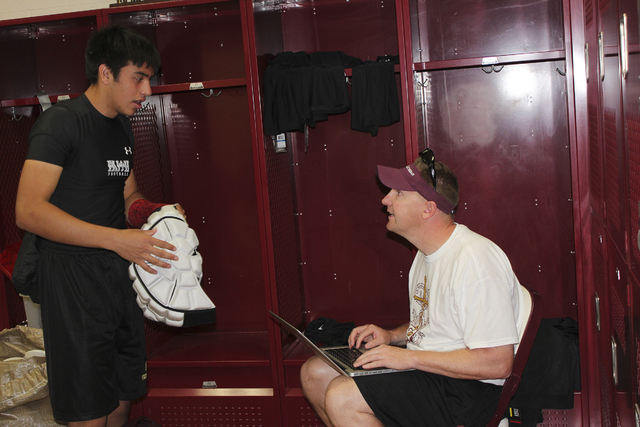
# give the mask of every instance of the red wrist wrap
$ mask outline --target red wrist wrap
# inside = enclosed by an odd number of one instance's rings
[[[154,203],[149,201],[145,199],[136,199],[130,206],[128,211],[127,220],[131,226],[137,228],[141,228],[146,222],[148,218],[155,210],[159,209],[168,204],[160,203]]]

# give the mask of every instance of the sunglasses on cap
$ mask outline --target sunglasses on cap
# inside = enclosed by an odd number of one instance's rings
[[[436,189],[436,176],[435,161],[435,157],[434,153],[430,148],[426,148],[426,149],[419,153],[419,157],[421,158],[422,162],[429,166],[429,172],[434,189]]]

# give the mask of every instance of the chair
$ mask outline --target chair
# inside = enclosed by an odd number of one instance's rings
[[[503,419],[508,406],[520,383],[524,369],[535,340],[542,317],[542,299],[538,292],[522,287],[529,292],[531,303],[530,314],[515,355],[513,367],[511,375],[505,380],[497,408],[487,427],[498,427]]]
[[[524,369],[535,340],[542,318],[542,297],[535,291],[523,287],[524,290],[528,292],[529,299],[525,293],[526,305],[530,306],[530,314],[524,329],[514,358],[514,362],[511,375],[505,380],[496,411],[486,427],[508,427],[508,419],[504,417],[507,408],[520,383]]]

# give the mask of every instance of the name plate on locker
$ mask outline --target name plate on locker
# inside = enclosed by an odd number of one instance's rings
[[[482,65],[487,65],[498,64],[499,62],[497,57],[485,57],[483,58],[482,59]]]

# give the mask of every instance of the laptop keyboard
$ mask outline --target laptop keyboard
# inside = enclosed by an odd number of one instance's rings
[[[356,348],[352,348],[344,347],[346,348],[327,349],[323,350],[336,359],[340,360],[341,362],[355,370],[362,370],[365,368],[359,367],[354,367],[353,364],[355,361],[363,352]]]

